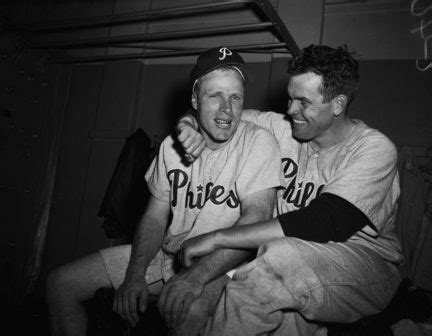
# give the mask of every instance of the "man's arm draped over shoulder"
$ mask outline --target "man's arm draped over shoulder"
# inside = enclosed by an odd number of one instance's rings
[[[193,162],[198,157],[199,157],[206,145],[205,139],[201,135],[198,130],[198,123],[194,114],[189,112],[185,114],[177,120],[176,127],[177,138],[183,148],[185,157],[188,162]],[[244,110],[241,117],[241,120],[250,122],[267,130],[276,137],[277,142],[279,134],[276,134],[276,129],[280,127],[280,122],[288,122],[283,114],[272,112],[261,112],[257,110]]]

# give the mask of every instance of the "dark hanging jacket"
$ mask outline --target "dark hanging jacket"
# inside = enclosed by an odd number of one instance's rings
[[[152,158],[152,151],[150,139],[142,129],[137,129],[137,131],[126,138],[126,142],[121,152],[114,172],[109,184],[99,211],[98,216],[105,218],[102,226],[108,238],[132,238],[136,226],[143,212],[150,195],[147,185],[144,178],[145,173],[151,162]]]

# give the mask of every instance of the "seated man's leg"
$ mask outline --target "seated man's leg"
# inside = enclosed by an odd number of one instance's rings
[[[87,318],[85,309],[83,303],[92,298],[96,290],[101,287],[113,287],[117,289],[123,281],[129,260],[130,256],[131,245],[122,245],[103,250],[59,267],[49,273],[46,284],[46,294],[48,307],[50,318],[50,327],[52,335],[85,335],[87,324]],[[149,285],[149,294],[157,294],[160,292],[161,282]],[[152,270],[156,268],[152,266]]]
[[[196,300],[192,303],[190,307],[184,322],[176,328],[169,331],[168,335],[172,336],[176,335],[192,336],[197,335],[199,331],[205,323],[213,314],[219,299],[226,285],[231,279],[226,275],[224,275],[219,278],[211,282],[205,286],[203,294]]]
[[[400,281],[397,268],[383,260],[374,252],[358,244],[348,243],[337,243],[319,244],[292,238],[281,238],[264,246],[260,249],[258,258],[239,269],[234,277],[234,281],[229,282],[211,319],[206,322],[205,335],[247,335],[265,333],[277,330],[275,334],[304,335],[313,335],[319,326],[311,321],[334,322],[352,322],[366,315],[373,314],[383,310],[390,301]]]
[[[49,273],[46,284],[46,291],[47,301],[50,318],[50,327],[52,336],[61,335],[86,335],[87,319],[86,312],[83,303],[92,298],[96,290],[101,287],[114,287],[116,290],[123,282],[130,257],[131,245],[120,245],[100,251],[59,267]],[[148,284],[149,294],[154,296],[159,295],[162,287],[162,277],[160,269],[161,259],[159,252],[147,269],[146,280]]]
[[[49,273],[46,285],[46,297],[48,306],[50,322],[51,335],[86,335],[86,322],[87,322],[85,309],[82,303],[91,298],[99,287],[110,287],[111,283],[108,276],[100,254],[95,253],[88,256],[59,267]]]

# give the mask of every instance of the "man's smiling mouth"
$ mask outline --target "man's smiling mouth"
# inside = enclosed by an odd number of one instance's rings
[[[217,119],[219,118],[215,119],[214,119],[216,123],[217,126],[223,128],[229,128],[232,122],[231,120]]]

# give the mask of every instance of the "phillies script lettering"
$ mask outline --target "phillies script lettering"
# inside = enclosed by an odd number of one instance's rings
[[[172,207],[176,207],[178,202],[178,195],[181,189],[186,188],[186,197],[184,207],[192,209],[196,208],[200,209],[209,201],[217,205],[225,203],[229,208],[237,208],[240,204],[238,197],[234,190],[226,190],[222,185],[215,185],[211,182],[207,183],[205,186],[199,185],[194,188],[191,187],[188,174],[180,169],[173,169],[168,172],[168,177],[171,187],[171,203]]]
[[[288,158],[282,158],[282,165],[285,179],[291,179],[282,197],[287,203],[290,203],[299,208],[305,207],[309,202],[312,199],[319,195],[324,185],[317,186],[312,182],[308,182],[302,181],[297,184],[297,178],[298,166],[292,159]]]
[[[411,0],[411,6],[410,11],[412,15],[417,17],[421,17],[420,23],[419,27],[411,30],[411,34],[419,33],[421,38],[423,42],[423,59],[416,59],[416,65],[417,69],[421,71],[425,71],[432,68],[432,63],[431,56],[429,52],[430,42],[432,38],[432,18],[430,14],[432,14],[432,0]],[[429,14],[429,19],[427,18],[427,14]]]

